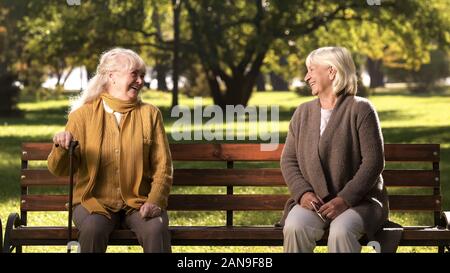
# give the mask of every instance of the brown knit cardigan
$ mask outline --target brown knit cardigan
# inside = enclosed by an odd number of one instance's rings
[[[288,134],[280,163],[283,176],[292,196],[286,204],[284,214],[279,224],[284,225],[284,221],[292,207],[298,203],[302,195],[306,192],[313,192],[326,201],[338,196],[342,197],[352,208],[360,214],[364,222],[365,230],[369,238],[388,220],[388,198],[381,174],[384,167],[384,157],[383,140],[378,118],[376,111],[368,100],[360,97],[349,95],[340,95],[324,132],[320,137],[320,103],[318,99],[302,104],[297,108],[290,122]]]

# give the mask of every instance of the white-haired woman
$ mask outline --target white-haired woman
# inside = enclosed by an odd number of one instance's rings
[[[138,95],[144,83],[145,65],[140,56],[129,49],[116,48],[102,54],[95,76],[90,80],[87,88],[77,100],[73,101],[65,131],[55,134],[53,139],[54,145],[48,160],[48,168],[54,175],[68,176],[68,146],[72,138],[80,142],[75,152],[75,165],[77,169],[77,183],[74,189],[73,210],[74,223],[79,229],[78,240],[81,246],[81,252],[105,252],[111,232],[117,227],[128,227],[134,232],[145,252],[171,252],[168,227],[167,202],[172,183],[172,161],[161,113],[157,107],[142,102]]]
[[[357,89],[357,77],[354,63],[348,50],[341,47],[324,47],[312,51],[306,59],[307,73],[305,80],[309,85],[317,99],[300,105],[296,110],[290,122],[288,134],[280,163],[283,176],[291,193],[291,197],[286,204],[284,216],[280,223],[284,226],[284,252],[313,252],[317,241],[321,239],[325,230],[329,228],[328,245],[329,252],[360,252],[361,246],[358,241],[365,233],[370,239],[388,219],[388,199],[381,175],[384,165],[383,139],[376,110],[367,99],[355,96]]]

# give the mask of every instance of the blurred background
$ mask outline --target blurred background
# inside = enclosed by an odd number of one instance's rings
[[[169,136],[175,119],[169,114],[174,105],[193,106],[193,97],[201,96],[205,105],[278,105],[280,109],[279,125],[280,142],[284,142],[292,113],[300,103],[313,99],[303,80],[306,70],[304,62],[309,52],[321,46],[344,46],[350,50],[356,63],[359,80],[358,95],[367,97],[374,103],[380,116],[385,143],[441,143],[441,174],[444,209],[450,210],[450,78],[450,0],[442,0],[244,0],[0,0],[0,216],[4,224],[9,213],[19,211],[20,144],[24,142],[37,141],[49,142],[55,133],[64,129],[70,97],[75,96],[86,87],[87,82],[94,74],[101,53],[114,47],[131,48],[140,54],[147,63],[146,86],[142,92],[142,99],[159,107],[162,111],[170,143],[175,141]],[[222,251],[239,252],[282,252],[281,247],[175,247],[174,252]],[[171,215],[172,224],[221,225],[220,215],[199,214],[186,216]],[[277,221],[280,214],[260,214],[238,216],[237,224],[271,224]],[[49,214],[38,214],[29,218],[29,224],[65,224],[65,216]],[[394,214],[393,219],[401,224],[420,225],[430,221],[431,215],[413,216],[406,214]],[[27,247],[24,252],[65,251],[64,247],[59,248]],[[437,249],[420,247],[402,247],[399,252],[429,252]],[[115,247],[107,251],[141,251],[135,247]],[[253,189],[241,189],[242,193]]]

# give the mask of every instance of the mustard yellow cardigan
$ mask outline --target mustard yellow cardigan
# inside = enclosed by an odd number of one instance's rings
[[[171,188],[173,171],[170,150],[165,132],[161,113],[157,107],[149,104],[141,103],[136,110],[141,111],[143,127],[143,176],[139,185],[133,185],[127,188],[128,193],[122,195],[128,197],[124,201],[127,206],[132,208],[137,209],[145,202],[149,202],[157,205],[163,209],[167,207],[169,193]],[[93,103],[88,103],[78,109],[70,114],[68,120],[65,130],[71,132],[75,139],[79,141],[79,145],[75,151],[76,183],[73,202],[74,205],[81,203],[81,199],[89,181],[89,170],[90,166],[87,165],[85,145],[89,137],[87,129],[93,113]],[[68,151],[60,147],[54,146],[48,158],[48,167],[51,173],[58,176],[68,176],[69,172],[69,160]],[[109,215],[106,209],[93,206],[89,204],[83,204],[88,211],[102,214]],[[101,177],[108,180],[108,175]]]

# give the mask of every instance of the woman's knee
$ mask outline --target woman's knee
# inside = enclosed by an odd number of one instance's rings
[[[146,235],[155,236],[162,236],[166,233],[168,232],[168,226],[166,222],[164,221],[163,221],[162,217],[157,217],[148,221],[145,225],[145,233]]]
[[[329,233],[329,238],[333,239],[348,238],[357,238],[361,237],[362,233],[362,232],[358,227],[357,225],[353,225],[349,223],[344,223],[340,222],[342,223],[331,224],[330,226]]]
[[[323,229],[323,223],[320,222],[312,212],[299,206],[295,206],[290,212],[286,219],[284,228],[284,232],[295,232],[297,233],[302,232],[306,232],[312,229],[314,230]]]
[[[106,221],[99,220],[98,217],[103,217],[99,215],[91,215],[84,220],[82,224],[79,228],[81,237],[82,236],[86,236],[96,238],[109,236],[114,227],[109,226],[112,225]]]
[[[330,237],[340,238],[339,237],[345,238],[348,237],[361,237],[364,232],[363,222],[360,216],[356,212],[352,211],[346,211],[346,213],[341,215],[331,222],[330,227]]]
[[[283,232],[284,234],[291,233],[296,233],[296,234],[305,232],[307,230],[307,226],[304,221],[286,221],[284,226],[283,228]]]

